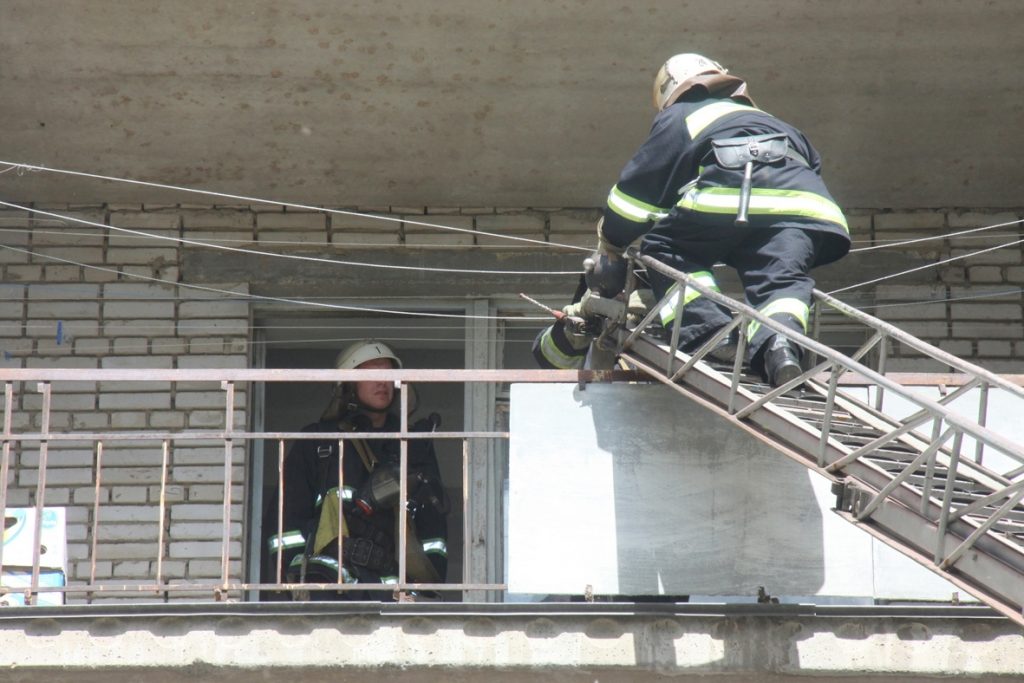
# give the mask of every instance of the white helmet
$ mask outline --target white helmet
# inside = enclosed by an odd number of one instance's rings
[[[375,340],[364,340],[350,345],[339,353],[335,361],[335,368],[341,370],[354,369],[368,361],[384,358],[391,360],[395,369],[402,369],[402,362],[387,345]]]
[[[672,56],[661,66],[654,81],[653,92],[654,106],[660,111],[677,101],[687,91],[699,85],[705,87],[710,91],[719,90],[724,86],[732,86],[734,91],[725,96],[736,96],[748,99],[744,81],[734,76],[728,76],[728,70],[716,61],[695,53],[685,53]]]

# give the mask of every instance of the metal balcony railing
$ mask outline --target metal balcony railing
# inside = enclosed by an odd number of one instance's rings
[[[18,593],[29,604],[36,604],[38,596],[59,593],[82,596],[88,602],[100,596],[133,596],[137,599],[165,599],[172,595],[212,597],[221,600],[241,597],[244,591],[376,590],[395,593],[398,600],[417,590],[454,591],[503,590],[505,584],[472,582],[425,584],[406,581],[406,525],[400,522],[398,542],[399,579],[397,584],[287,583],[279,565],[271,581],[247,580],[241,559],[243,513],[236,504],[242,479],[238,459],[247,457],[255,440],[277,442],[277,487],[283,491],[286,443],[299,439],[336,440],[341,444],[350,439],[395,439],[400,440],[401,500],[407,500],[408,439],[457,440],[462,446],[463,577],[474,576],[470,561],[470,443],[474,440],[504,440],[510,436],[506,431],[459,431],[409,432],[409,384],[427,383],[590,382],[635,378],[631,373],[598,371],[484,370],[258,370],[0,369],[3,404],[0,464],[0,508],[6,513],[13,495],[30,500],[33,514],[31,576],[23,587],[0,589],[0,595]],[[398,433],[248,431],[237,424],[245,413],[236,410],[236,396],[260,382],[338,382],[359,380],[394,382],[398,389],[401,421]],[[81,395],[104,396],[104,387],[115,386],[119,396],[131,396],[134,385],[148,390],[148,396],[179,387],[218,387],[223,399],[216,428],[90,430],[74,428],[81,416],[53,425],[55,397],[64,396],[66,406],[82,405]],[[196,579],[182,569],[184,562],[168,556],[171,508],[182,487],[173,467],[176,450],[195,445],[223,450],[223,471],[214,484],[222,489],[219,542],[219,553],[206,561],[219,561],[219,576]],[[75,471],[88,471],[91,482],[78,481],[74,499],[55,503],[75,512],[75,568],[65,586],[42,585],[42,525],[49,492],[69,484],[51,478],[62,473],[53,459],[69,453],[81,461],[87,449],[92,461]],[[149,523],[136,525],[136,530],[151,537],[136,540],[132,562],[148,564],[146,571],[101,577],[98,568],[117,547],[102,545],[110,533],[123,542],[127,525],[103,520],[105,507],[114,504],[103,493],[115,468],[123,484],[126,476],[148,493],[146,501],[134,503],[135,518]],[[13,488],[9,485],[15,456],[38,458],[29,469],[22,463],[18,473],[35,472],[35,485],[29,487],[21,477]],[[282,532],[282,498],[278,495],[277,532]],[[76,499],[88,487],[93,490],[87,505]],[[150,543],[152,550],[147,559],[139,556],[139,547]],[[337,553],[341,558],[344,539],[337,538]],[[0,574],[6,562],[0,546]],[[112,454],[117,454],[117,464],[107,463]],[[126,464],[135,472],[125,476]]]

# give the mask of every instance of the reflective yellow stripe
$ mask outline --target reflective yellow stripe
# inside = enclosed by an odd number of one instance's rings
[[[836,223],[848,232],[847,222],[840,208],[833,202],[819,195],[805,191],[752,188],[748,213],[753,215],[796,216],[810,218]],[[723,214],[734,214],[738,212],[740,190],[736,188],[714,187],[699,190],[694,188],[686,192],[677,205],[682,208],[708,213]]]
[[[743,111],[760,112],[757,108],[729,101],[722,101],[709,104],[686,116],[686,124],[691,139],[696,138],[702,131],[719,118],[732,113]]]
[[[430,554],[437,554],[446,557],[447,555],[447,548],[445,540],[440,538],[434,538],[430,539],[427,539],[422,542],[422,546],[425,553]]]
[[[809,307],[804,301],[794,298],[782,298],[771,301],[758,310],[764,315],[769,317],[780,314],[789,314],[796,318],[806,334],[809,315]],[[760,321],[752,320],[748,326],[747,337],[748,341],[752,339],[761,326]]]
[[[668,215],[664,209],[641,201],[621,191],[616,184],[609,193],[607,203],[610,209],[627,220],[644,223],[653,220],[659,220]]]
[[[659,313],[663,327],[671,324],[675,318],[675,311],[679,298],[680,285],[676,282],[668,291],[669,300],[660,308]],[[700,271],[690,274],[698,283],[716,291],[720,291],[711,271]],[[687,286],[683,291],[683,302],[684,306],[700,296],[700,292],[694,288]]]
[[[548,327],[542,334],[540,346],[542,354],[551,364],[557,368],[566,369],[576,369],[582,367],[585,359],[584,355],[576,356],[570,356],[563,353],[557,346],[551,336],[552,328]]]
[[[297,530],[291,530],[280,535],[274,534],[267,541],[270,552],[277,552],[281,547],[288,548],[304,545],[306,541],[302,533]]]

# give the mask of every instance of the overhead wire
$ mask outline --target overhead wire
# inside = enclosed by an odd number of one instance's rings
[[[403,222],[414,225],[465,232],[533,243],[547,247],[556,246],[589,251],[585,248],[513,236],[471,230],[380,215],[264,199],[165,184],[6,161],[0,163],[10,165],[4,172],[17,169],[19,174],[26,170],[33,172],[48,172],[158,188],[301,209],[384,220]],[[471,274],[530,275],[537,274],[560,275],[578,275],[580,271],[514,271],[463,269],[452,269],[357,262],[229,247],[214,243],[160,235],[103,224],[0,201],[0,205],[48,216],[63,221],[71,221],[121,232],[141,238],[162,239],[208,248],[260,255],[332,263],[339,265]],[[866,252],[884,248],[894,248],[934,240],[965,236],[998,228],[1021,224],[1024,220],[1016,220],[960,231],[851,249],[851,253]],[[916,272],[1018,244],[1024,240],[1016,241],[952,257],[945,260],[920,266],[830,291],[829,294],[837,294]]]
[[[401,316],[439,318],[472,319],[493,319],[498,320],[510,318],[519,319],[549,320],[549,317],[513,316],[497,316],[462,314],[447,314],[422,311],[413,311],[338,304],[282,297],[245,293],[189,283],[173,282],[150,276],[120,271],[114,268],[92,265],[51,255],[38,253],[8,245],[0,245],[0,249],[4,249],[58,262],[99,271],[117,274],[119,276],[200,291],[222,294],[232,297],[244,297],[248,299],[337,310]]]
[[[212,191],[132,179],[116,177],[0,160],[0,164],[6,164],[31,171],[46,172],[136,185],[154,188],[230,199],[234,201],[253,202],[303,210],[402,223],[422,227],[480,235],[549,246],[553,243],[526,237],[461,228],[439,224],[347,210],[322,207]],[[588,252],[593,250],[573,245],[557,244],[559,247]]]
[[[214,244],[203,241],[152,233],[100,223],[76,217],[63,215],[23,206],[0,200],[0,206],[29,211],[44,215],[117,232],[188,245],[251,255],[264,256],[293,260],[358,267],[425,272],[452,273],[482,275],[569,275],[578,276],[582,271],[578,270],[568,271],[496,270],[448,268],[371,263],[294,254],[290,254]]]

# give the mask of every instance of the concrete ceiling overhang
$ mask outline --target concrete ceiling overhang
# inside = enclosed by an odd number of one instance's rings
[[[597,206],[650,125],[650,79],[662,60],[674,52],[695,51],[714,56],[747,80],[760,106],[802,127],[824,156],[826,179],[840,202],[849,207],[1019,207],[1024,170],[1016,154],[1023,118],[1024,4],[1017,0],[858,0],[677,0],[654,2],[643,0],[320,0],[3,0],[0,9],[0,159],[245,195],[332,206]],[[0,198],[19,201],[197,203],[212,200],[77,177],[8,171],[0,174]]]

